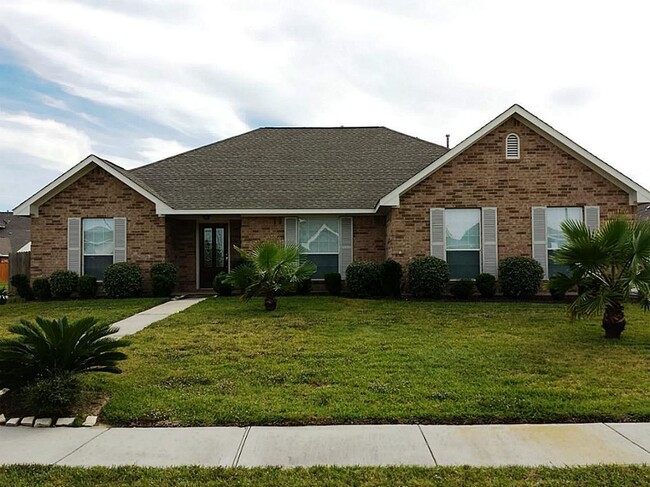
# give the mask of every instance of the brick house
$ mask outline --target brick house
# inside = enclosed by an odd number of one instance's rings
[[[329,128],[262,128],[128,171],[93,154],[14,209],[16,215],[32,216],[32,278],[66,268],[82,274],[94,274],[101,280],[104,268],[114,262],[131,261],[140,265],[146,277],[153,262],[169,261],[178,267],[181,291],[209,288],[216,273],[231,268],[237,257],[235,246],[247,248],[266,239],[298,244],[318,268],[316,279],[333,270],[345,275],[346,266],[354,260],[382,260],[390,257],[406,265],[413,257],[433,255],[448,261],[453,278],[474,277],[480,272],[497,273],[498,259],[509,256],[531,256],[540,262],[547,276],[558,270],[550,258],[564,239],[559,227],[564,219],[581,219],[592,229],[615,214],[635,215],[639,204],[650,202],[650,192],[611,167],[516,104],[451,149],[381,127]]]

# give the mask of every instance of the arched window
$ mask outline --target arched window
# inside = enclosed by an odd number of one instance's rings
[[[506,138],[506,159],[520,159],[520,140],[518,135],[514,133],[510,133]]]

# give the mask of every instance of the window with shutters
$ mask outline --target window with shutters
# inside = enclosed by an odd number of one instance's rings
[[[315,279],[324,279],[324,274],[332,272],[339,272],[339,243],[340,233],[339,218],[332,218],[310,217],[308,218],[298,218],[298,245],[302,253],[307,259],[315,264],[318,269],[312,278]]]
[[[445,223],[445,236],[446,258],[452,279],[475,279],[481,271],[481,209],[445,209],[444,219]]]
[[[98,281],[102,281],[105,269],[114,262],[115,245],[114,244],[114,220],[111,218],[88,218],[83,220],[82,251],[83,249],[82,270],[82,274],[95,276]]]
[[[562,223],[570,220],[583,221],[583,209],[580,207],[548,207],[546,210],[546,228],[548,261],[548,275],[551,276],[558,273],[568,273],[569,270],[567,266],[556,264],[552,258],[556,251],[566,243],[566,237],[561,228]]]
[[[506,159],[511,159],[515,160],[520,158],[520,140],[518,134],[510,133],[506,138]]]

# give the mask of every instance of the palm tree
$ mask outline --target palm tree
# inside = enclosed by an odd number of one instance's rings
[[[574,287],[578,287],[578,295],[569,307],[572,319],[588,317],[596,313],[603,313],[602,324],[608,338],[619,338],[626,325],[624,306],[636,292],[640,303],[647,312],[650,308],[650,222],[636,222],[618,218],[604,223],[602,227],[595,231],[590,231],[584,223],[576,221],[565,221],[561,227],[568,241],[554,254],[554,262],[569,266],[570,274],[559,274],[550,278],[549,288],[561,292],[565,292]]]
[[[21,387],[36,379],[70,373],[74,374],[92,372],[121,373],[116,363],[125,359],[127,355],[117,350],[129,344],[126,340],[121,339],[117,340],[110,337],[118,329],[108,324],[99,324],[95,318],[90,317],[69,323],[66,317],[56,320],[49,320],[38,317],[35,323],[23,320],[18,324],[9,327],[9,331],[19,336],[12,339],[0,339],[0,387]]]
[[[249,252],[235,246],[240,255],[246,262],[231,272],[224,281],[236,288],[243,289],[242,299],[248,300],[255,296],[263,296],[265,300],[265,309],[272,312],[277,306],[276,294],[280,292],[294,289],[297,284],[310,278],[316,271],[316,266],[312,263],[303,259],[297,246],[291,245],[286,246],[277,242],[266,241],[259,244]]]

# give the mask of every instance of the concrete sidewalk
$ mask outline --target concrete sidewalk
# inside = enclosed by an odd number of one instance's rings
[[[26,463],[89,466],[135,465],[163,467],[185,465],[221,466],[251,466],[374,465],[470,465],[474,466],[543,465],[555,466],[601,464],[650,464],[650,423],[631,423],[613,424],[596,423],[588,424],[512,425],[451,426],[443,425],[355,425],[284,427],[122,428],[58,428],[38,429],[19,427],[0,429],[0,464]]]
[[[133,334],[145,328],[153,323],[163,319],[172,314],[182,311],[195,304],[204,300],[206,298],[189,298],[185,299],[172,300],[144,311],[117,322],[113,325],[119,327],[119,331],[112,336],[117,337],[121,337]]]

